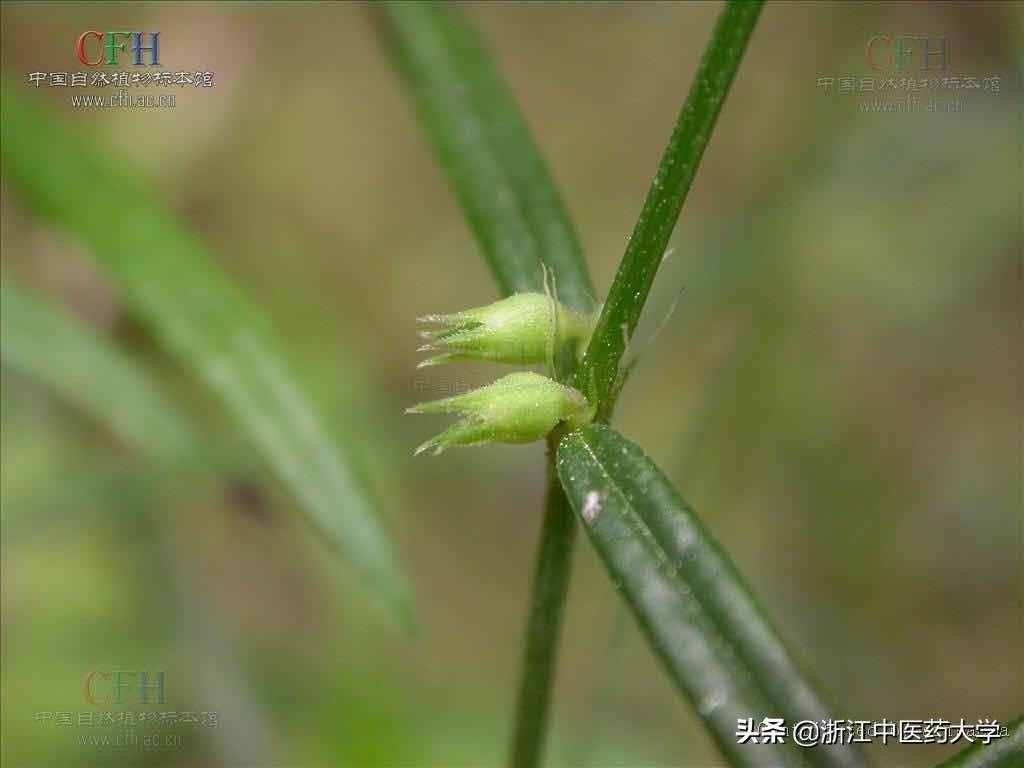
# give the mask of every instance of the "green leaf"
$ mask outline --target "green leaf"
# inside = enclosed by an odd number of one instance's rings
[[[937,768],[1019,768],[1024,765],[1024,715],[1007,724],[1007,735],[987,744],[975,743],[940,764]]]
[[[184,466],[192,461],[198,446],[192,433],[166,401],[159,395],[143,372],[109,343],[67,312],[24,291],[5,275],[0,286],[0,356],[5,364],[25,375],[40,380],[68,400],[75,403],[127,444],[143,451],[163,463]]]
[[[683,105],[599,318],[577,375],[577,387],[598,404],[598,419],[608,420],[616,397],[620,363],[628,340],[633,334],[672,233],[761,10],[762,0],[730,0],[718,19],[688,95]]]
[[[594,291],[576,234],[546,167],[513,98],[483,44],[453,4],[390,2],[375,5],[382,33],[412,97],[422,125],[451,184],[503,294],[544,290],[542,263],[554,273],[556,297],[572,309],[591,313]],[[524,644],[524,664],[512,741],[511,766],[531,768],[540,762],[562,613],[569,578],[574,529],[559,484],[552,478],[549,484],[546,516],[536,559],[530,613]]]
[[[758,764],[770,755],[764,744],[750,749],[736,745],[737,718],[784,717],[787,723],[834,718],[798,666],[752,596],[735,567],[658,468],[635,445],[605,425],[590,425],[567,435],[559,444],[557,466],[562,485],[608,570],[676,684],[687,695],[714,734],[722,751],[739,765]],[[862,757],[852,747],[839,745],[806,750],[802,758],[820,766],[863,766]],[[784,753],[772,758],[790,765],[795,757]]]
[[[481,40],[456,7],[437,3],[388,2],[376,6],[384,37],[417,108],[418,115],[503,293],[543,290],[541,261],[555,272],[559,299],[576,310],[591,311],[593,289],[574,229],[522,115]]]
[[[374,515],[374,507],[336,443],[321,425],[318,414],[284,361],[279,340],[262,317],[221,271],[204,246],[152,197],[149,189],[122,164],[102,154],[86,140],[50,117],[3,82],[4,114],[0,150],[5,178],[14,183],[32,209],[46,215],[77,236],[101,267],[119,284],[128,303],[156,331],[168,348],[214,392],[308,513],[315,525],[343,552],[395,610],[404,616],[408,613],[408,592],[389,543]]]

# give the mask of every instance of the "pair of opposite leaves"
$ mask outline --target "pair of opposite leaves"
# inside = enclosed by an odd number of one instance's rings
[[[566,345],[578,356],[592,331],[594,318],[568,309],[549,296],[541,293],[520,293],[486,306],[446,315],[429,315],[418,320],[433,327],[420,333],[428,341],[418,350],[438,353],[420,363],[420,368],[458,361],[477,360],[527,365],[547,362],[550,367],[561,346]],[[593,419],[594,409],[582,392],[534,372],[518,372],[507,375],[488,385],[459,395],[413,406],[406,413],[456,413],[462,416],[461,420],[416,448],[416,455],[431,449],[436,456],[448,447],[458,445],[471,446],[494,442],[509,443],[527,443],[542,439],[561,421],[575,428]]]

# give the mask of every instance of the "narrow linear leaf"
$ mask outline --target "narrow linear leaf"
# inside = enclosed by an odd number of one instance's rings
[[[575,231],[518,107],[479,37],[452,4],[390,2],[374,6],[390,51],[414,101],[422,125],[442,165],[503,294],[544,289],[542,263],[553,272],[557,297],[570,308],[592,312],[594,291]],[[509,760],[513,768],[533,768],[541,762],[558,640],[570,569],[575,527],[563,493],[552,472],[531,591],[531,607],[524,640],[523,668]]]
[[[219,398],[322,531],[372,583],[391,608],[406,616],[409,597],[389,542],[375,518],[373,506],[335,442],[319,424],[319,416],[285,364],[278,339],[261,316],[217,266],[201,243],[154,201],[148,189],[120,163],[110,159],[17,93],[14,86],[3,82],[4,115],[0,148],[5,178],[15,183],[32,207],[75,234],[123,290],[125,298],[171,349]]]
[[[66,311],[26,292],[5,275],[0,286],[0,359],[12,369],[42,382],[68,400],[76,404],[127,444],[167,464],[184,465],[192,461],[197,449],[197,442],[189,429],[167,402],[160,396],[142,371],[110,344]]]
[[[793,657],[744,582],[737,569],[694,513],[659,469],[643,453],[641,449],[609,427],[597,425],[572,434],[576,454],[582,452],[584,467],[578,458],[567,465],[575,492],[566,481],[566,471],[560,462],[559,473],[575,506],[586,512],[588,499],[601,499],[591,495],[595,489],[609,488],[621,497],[646,538],[693,597],[728,646],[737,666],[754,682],[772,708],[773,715],[784,717],[789,724],[802,720],[818,721],[835,718]],[[858,768],[864,764],[861,754],[849,745],[829,745],[806,751],[806,760],[824,768]],[[580,481],[590,484],[584,496],[579,495]]]
[[[671,555],[664,550],[645,518],[647,501],[623,481],[631,471],[647,478],[647,485],[656,481],[649,464],[636,447],[607,427],[592,425],[566,435],[558,445],[557,472],[573,509],[580,518],[611,577],[676,685],[687,696],[724,754],[734,766],[778,766],[803,765],[801,758],[786,745],[737,743],[737,720],[779,715],[759,689],[752,673],[706,607],[703,585],[685,582]],[[700,537],[686,544],[690,553],[704,544]]]
[[[940,764],[937,768],[1019,768],[1024,765],[1024,715],[1007,724],[1007,735],[987,744],[976,743],[958,753]]]
[[[455,6],[436,3],[389,2],[376,6],[389,49],[416,105],[419,118],[503,292],[542,290],[541,262],[555,273],[559,298],[573,308],[589,312],[592,306],[593,289],[576,235],[542,157],[513,98],[479,37]]]
[[[610,416],[616,394],[620,363],[628,340],[634,332],[671,235],[761,10],[762,0],[729,0],[717,22],[675,126],[611,287],[577,375],[578,386],[598,403],[598,418],[605,421]]]

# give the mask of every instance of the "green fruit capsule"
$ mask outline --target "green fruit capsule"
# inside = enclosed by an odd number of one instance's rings
[[[430,315],[419,318],[419,322],[438,327],[420,332],[427,341],[419,350],[440,353],[421,362],[419,368],[457,361],[475,359],[506,363],[530,365],[549,360],[557,348],[564,344],[571,344],[576,353],[592,332],[592,317],[570,310],[543,293],[519,293],[486,306],[446,315]]]
[[[450,446],[460,445],[469,446],[491,443],[527,443],[542,439],[561,421],[573,428],[586,424],[593,418],[594,409],[579,391],[531,371],[510,374],[484,387],[456,396],[418,405],[408,409],[406,413],[459,413],[463,418],[444,432],[419,446],[416,455],[431,449],[435,456]]]

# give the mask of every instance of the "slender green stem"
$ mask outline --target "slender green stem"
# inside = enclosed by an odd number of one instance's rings
[[[574,515],[553,468],[555,442],[549,444],[549,479],[543,525],[535,563],[530,606],[530,614],[525,633],[522,671],[509,762],[510,768],[531,768],[540,765],[544,742],[564,606],[570,578],[572,555],[576,534]]]
[[[684,103],[605,303],[577,376],[578,385],[598,406],[598,419],[608,421],[616,397],[620,363],[628,340],[633,334],[669,240],[761,10],[762,0],[730,0],[718,20],[688,95]]]
[[[1024,715],[1006,724],[1007,735],[987,744],[975,743],[940,764],[937,768],[1018,768],[1024,764]]]
[[[572,227],[524,122],[480,40],[454,9],[433,4],[391,3],[379,7],[383,31],[414,100],[421,120],[503,292],[537,289],[541,260],[554,270],[560,298],[579,309],[589,309],[590,283]],[[634,330],[656,270],[761,7],[759,2],[730,2],[717,25],[608,298],[577,382],[599,406],[599,415],[606,420],[615,398],[619,365],[628,335]],[[575,523],[564,495],[555,481],[550,484],[536,565],[510,764],[515,768],[538,765],[541,754],[562,612],[568,582]]]
[[[598,417],[608,419],[617,393],[618,367],[628,337],[634,330],[657,269],[721,107],[733,79],[760,11],[761,0],[729,3],[718,22],[655,179],[577,376],[577,382],[599,406]],[[510,764],[511,768],[532,768],[540,764],[562,609],[568,584],[571,550],[575,534],[572,511],[555,478],[549,488],[544,527],[535,570],[531,612],[527,631],[524,664]],[[550,446],[558,445],[554,436]]]

